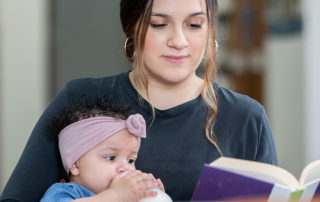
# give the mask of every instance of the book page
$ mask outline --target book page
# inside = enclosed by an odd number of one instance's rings
[[[318,179],[320,179],[320,160],[317,160],[307,165],[303,170],[300,176],[300,180],[299,181],[301,185],[304,185],[314,181]]]
[[[312,201],[312,199],[315,195],[316,193],[317,195],[317,189],[319,185],[320,181],[320,179],[316,180],[315,180],[311,182],[309,182],[305,185],[303,193],[300,199],[300,201]]]
[[[251,177],[253,177],[265,181],[272,183],[275,183],[286,186],[293,190],[300,188],[298,180],[290,173],[284,169],[270,164],[258,162],[239,159],[230,158],[226,157],[222,157],[212,162],[209,166],[215,166],[221,168]]]

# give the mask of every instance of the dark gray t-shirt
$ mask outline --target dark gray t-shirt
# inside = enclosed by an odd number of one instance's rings
[[[195,99],[167,110],[156,110],[156,116],[152,124],[147,130],[147,138],[142,140],[136,167],[145,172],[153,173],[156,178],[160,178],[164,184],[167,193],[176,201],[190,200],[204,163],[209,163],[220,156],[217,150],[205,137],[205,128],[207,109],[200,95]],[[88,78],[72,80],[65,87],[51,102],[39,120],[33,131],[22,155],[0,199],[16,199],[22,201],[39,201],[48,187],[60,179],[61,162],[56,140],[51,135],[48,125],[52,116],[65,107],[79,102],[83,95],[94,97],[106,95],[116,101],[130,105],[137,113],[141,113],[149,125],[152,121],[150,107],[146,101],[139,102],[137,91],[133,87],[126,72],[115,76],[100,78]],[[221,150],[225,156],[277,164],[277,157],[271,130],[263,107],[256,101],[246,96],[238,94],[214,84],[218,103],[218,112],[214,127],[214,134]]]

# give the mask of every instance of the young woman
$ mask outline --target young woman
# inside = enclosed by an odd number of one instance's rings
[[[173,200],[190,200],[204,163],[209,163],[222,155],[232,157],[277,164],[276,152],[271,132],[264,108],[254,100],[221,87],[214,82],[217,70],[215,62],[215,56],[217,49],[215,38],[215,21],[217,13],[217,0],[121,0],[121,20],[124,31],[127,37],[125,48],[126,55],[133,63],[132,71],[109,77],[90,79],[80,79],[69,82],[53,100],[44,112],[33,131],[22,155],[13,173],[4,190],[1,200],[38,201],[49,186],[61,178],[59,171],[62,166],[56,142],[51,138],[48,128],[48,120],[62,108],[79,103],[79,98],[83,95],[95,97],[105,94],[114,100],[132,106],[136,112],[142,114],[147,122],[147,129],[148,139],[142,140],[138,158],[136,165],[137,169],[150,173],[162,180],[167,192]],[[205,73],[203,78],[198,77],[195,72],[204,57],[207,64]]]

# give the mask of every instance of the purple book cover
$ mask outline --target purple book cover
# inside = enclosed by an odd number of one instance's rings
[[[201,200],[216,200],[239,199],[247,199],[253,197],[263,197],[268,198],[273,188],[273,184],[250,177],[245,176],[237,173],[214,167],[205,164],[202,170],[200,178],[193,194],[192,201]]]

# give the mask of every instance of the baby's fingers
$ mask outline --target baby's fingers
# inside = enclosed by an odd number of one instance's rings
[[[157,192],[155,191],[150,190],[146,190],[142,192],[142,198],[140,199],[146,198],[153,197],[157,196]]]
[[[165,192],[165,189],[163,184],[161,180],[158,178],[156,181],[158,185],[159,188],[164,192]]]
[[[155,177],[152,174],[148,173],[144,173],[138,170],[136,171],[135,171],[126,176],[128,178],[135,179],[136,182],[137,180],[137,182],[150,180],[151,181],[156,181]]]
[[[159,187],[158,186],[158,185],[157,181],[149,180],[143,180],[145,181],[141,181],[139,184],[139,189],[142,190],[149,190],[155,188]]]

